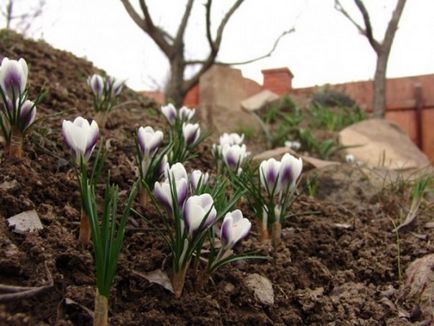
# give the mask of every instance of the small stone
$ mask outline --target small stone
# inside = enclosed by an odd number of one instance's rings
[[[24,234],[30,232],[34,232],[43,229],[43,226],[36,211],[31,209],[30,211],[26,211],[11,217],[7,219],[9,227],[14,227],[13,231],[20,234]]]
[[[247,287],[254,292],[255,298],[260,302],[265,305],[274,305],[274,293],[271,281],[267,278],[256,273],[253,274],[249,274],[245,279],[244,282]]]

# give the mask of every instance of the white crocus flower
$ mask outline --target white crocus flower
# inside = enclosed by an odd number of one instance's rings
[[[345,160],[347,163],[351,163],[350,164],[355,162],[355,158],[353,154],[348,154],[345,156]]]
[[[242,239],[247,236],[250,231],[251,227],[251,223],[248,219],[243,217],[243,213],[238,209],[231,212],[228,212],[225,216],[221,226],[220,235],[223,245],[224,249],[229,249],[233,247],[236,243]]]
[[[184,220],[189,236],[192,237],[194,232],[200,228],[205,229],[211,225],[214,222],[217,215],[213,200],[210,194],[204,194],[196,196],[192,196],[188,198],[185,204],[184,210]]]
[[[146,127],[140,127],[138,131],[138,140],[139,148],[141,152],[144,157],[149,157],[155,154],[163,139],[163,132],[159,130],[154,131],[153,127],[148,126]]]
[[[243,143],[244,139],[244,134],[230,133],[224,133],[220,136],[219,140],[220,146],[231,145],[240,145]]]
[[[232,169],[236,169],[240,167],[247,156],[248,154],[246,150],[246,146],[244,144],[242,145],[227,145],[223,146],[222,150],[222,154],[223,160],[228,167]]]
[[[177,112],[175,107],[173,104],[169,103],[168,105],[164,106],[161,107],[161,111],[169,123],[170,125],[174,125],[177,117]]]
[[[171,179],[178,180],[183,179],[188,180],[188,175],[186,170],[183,164],[179,162],[178,162],[169,167],[167,164],[165,171],[164,171],[166,179],[167,180]]]
[[[179,111],[179,116],[182,121],[187,122],[191,121],[195,114],[196,109],[191,109],[185,106],[183,106]]]
[[[12,60],[6,57],[2,61],[0,67],[0,87],[6,96],[7,97],[12,100],[15,100],[21,97],[24,92],[26,88],[27,81],[28,75],[28,69],[26,61],[22,58],[18,60]]]
[[[182,127],[183,134],[184,140],[187,146],[191,146],[195,144],[199,138],[200,136],[200,129],[199,124],[184,123]]]
[[[62,133],[65,142],[69,148],[73,151],[76,161],[79,161],[81,156],[86,162],[89,159],[95,146],[99,136],[99,131],[97,123],[93,120],[90,124],[88,120],[81,117],[77,117],[73,122],[67,120],[63,120],[62,125]]]
[[[281,163],[273,158],[262,161],[259,167],[260,179],[263,186],[269,194],[276,194],[279,190],[279,186],[278,182],[279,178],[279,175],[281,171]]]
[[[294,190],[296,182],[300,175],[303,167],[303,163],[301,158],[297,158],[288,153],[287,153],[282,157],[281,161],[279,179],[279,183],[283,192],[289,185]]]
[[[35,103],[29,100],[26,100],[22,105],[20,112],[20,122],[23,130],[25,130],[34,122],[36,114],[36,108]]]
[[[98,75],[99,74],[95,74],[90,77],[89,77],[87,82],[91,89],[94,95],[99,98],[103,96],[104,81],[102,76]]]
[[[154,190],[155,196],[160,203],[165,207],[169,214],[173,214],[173,209],[174,207],[172,199],[172,191],[175,191],[174,187],[176,187],[176,191],[175,197],[177,200],[178,207],[182,207],[186,198],[188,192],[188,188],[187,179],[181,178],[183,179],[174,180],[170,179],[170,184],[168,180],[164,182],[156,182],[154,186]]]
[[[190,184],[193,192],[194,192],[199,188],[197,187],[201,187],[207,184],[208,183],[209,175],[208,173],[203,173],[202,171],[198,170],[194,170],[191,174],[190,180]]]

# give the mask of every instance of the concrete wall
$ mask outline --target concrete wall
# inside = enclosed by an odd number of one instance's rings
[[[243,110],[240,105],[241,101],[261,90],[261,86],[250,80],[246,80],[242,75],[240,70],[231,68],[226,66],[221,66],[215,65],[200,78],[199,87],[199,104],[201,119],[208,128],[215,130],[219,133],[227,131],[235,131],[242,127],[257,127],[257,123],[251,115]]]

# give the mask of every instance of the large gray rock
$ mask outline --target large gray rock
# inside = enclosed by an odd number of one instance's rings
[[[356,161],[361,161],[372,167],[380,166],[390,169],[419,169],[431,165],[426,155],[422,153],[406,134],[394,123],[381,119],[371,119],[357,123],[346,128],[340,132],[339,139],[342,146],[352,146],[345,151],[355,156]]]
[[[259,110],[269,104],[273,102],[278,100],[280,97],[276,94],[268,90],[264,90],[242,101],[241,104],[242,108],[246,110],[246,111],[253,112]]]

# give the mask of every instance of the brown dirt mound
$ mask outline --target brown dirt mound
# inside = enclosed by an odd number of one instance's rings
[[[284,248],[275,254],[257,240],[256,234],[250,235],[238,248],[244,250],[255,250],[274,256],[271,261],[245,262],[227,266],[216,273],[203,291],[194,291],[194,277],[188,276],[185,291],[181,299],[175,299],[171,293],[139,276],[136,272],[148,272],[162,267],[169,253],[167,246],[151,229],[146,222],[133,216],[130,220],[110,302],[110,324],[118,325],[263,325],[403,325],[424,320],[417,312],[417,304],[398,295],[399,286],[397,258],[398,248],[391,221],[399,214],[398,202],[365,196],[366,200],[338,200],[334,197],[313,199],[302,194],[295,203],[290,217],[285,223],[283,233]],[[65,159],[70,156],[63,145],[60,135],[61,119],[70,119],[78,115],[91,116],[91,98],[85,82],[86,77],[96,70],[91,64],[68,53],[56,50],[44,43],[24,40],[16,34],[0,32],[0,56],[23,57],[30,63],[30,77],[33,93],[44,87],[50,92],[37,112],[42,119],[25,147],[26,158],[21,162],[11,162],[2,157],[0,167],[0,284],[27,286],[43,286],[47,281],[50,273],[54,283],[53,287],[27,299],[0,302],[0,325],[91,325],[94,300],[94,271],[91,252],[78,246],[79,196],[70,166]],[[126,190],[135,178],[133,133],[139,125],[164,125],[147,100],[127,90],[121,99],[133,103],[114,111],[104,136],[110,143],[107,165],[111,172],[112,180]],[[401,266],[403,270],[416,258],[434,251],[434,230],[424,230],[423,225],[431,219],[432,210],[422,209],[413,229],[416,233],[424,233],[426,238],[416,237],[409,232],[401,234]],[[6,218],[29,209],[36,209],[45,228],[39,233],[24,235],[15,234],[6,227]],[[274,290],[274,305],[266,306],[257,301],[243,281],[247,274],[258,273],[270,279]],[[203,145],[199,159],[192,162],[192,166],[210,169],[209,145]],[[151,219],[159,219],[150,207],[144,214]],[[408,311],[410,317],[401,320],[399,312]],[[254,219],[247,207],[242,207],[245,214]],[[335,185],[328,176],[326,184]],[[346,186],[340,177],[339,187]],[[326,195],[327,189],[321,188],[321,193]]]

